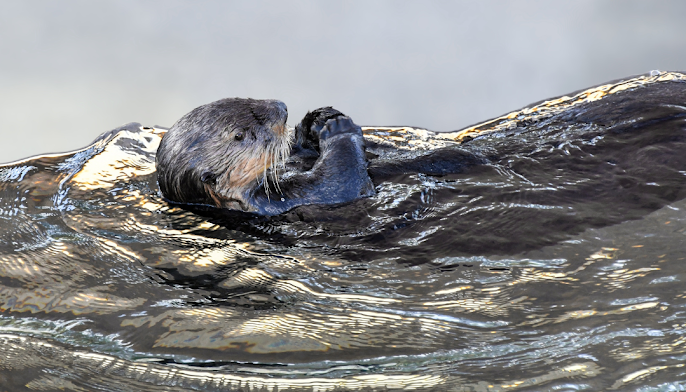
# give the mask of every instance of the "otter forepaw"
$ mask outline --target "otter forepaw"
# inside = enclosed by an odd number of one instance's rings
[[[341,116],[346,116],[343,113],[329,106],[316,109],[306,115],[302,122],[302,123],[306,125],[308,129],[317,132],[323,128],[328,121]]]
[[[327,121],[340,116],[344,116],[344,114],[337,110],[330,107],[322,107],[307,113],[300,123],[296,127],[296,144],[299,144],[306,148],[310,147],[315,148],[318,146],[319,136]]]
[[[328,120],[323,128],[319,131],[319,139],[324,140],[330,137],[342,134],[356,134],[362,137],[362,131],[360,127],[354,123],[350,117],[344,116],[340,116],[335,118]]]

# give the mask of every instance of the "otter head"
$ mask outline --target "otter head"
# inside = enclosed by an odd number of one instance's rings
[[[248,201],[253,190],[262,184],[269,193],[267,170],[270,166],[281,166],[289,154],[292,135],[286,126],[287,112],[286,105],[280,101],[228,98],[198,107],[178,120],[164,136],[157,152],[156,161],[160,190],[165,197],[173,202],[193,204],[207,204],[222,208],[248,211],[252,210]]]

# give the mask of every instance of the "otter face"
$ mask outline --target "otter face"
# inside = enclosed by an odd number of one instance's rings
[[[274,166],[272,173],[285,162],[290,152],[292,133],[286,128],[287,110],[285,103],[275,100],[261,100],[234,98],[227,98],[198,107],[178,120],[164,136],[157,153],[156,163],[160,188],[165,197],[174,202],[194,204],[207,204],[222,208],[251,211],[248,201],[253,190],[261,183],[269,193],[269,181],[266,175],[267,168]]]

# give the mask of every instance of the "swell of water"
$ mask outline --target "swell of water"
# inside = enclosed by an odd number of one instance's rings
[[[665,390],[685,388],[686,320],[684,292],[686,163],[686,86],[680,73],[660,73],[612,83],[542,103],[456,133],[437,135],[410,128],[364,128],[378,195],[343,206],[299,208],[274,219],[248,218],[206,211],[200,214],[167,205],[158,195],[153,158],[163,131],[131,124],[102,136],[87,149],[68,154],[40,157],[0,166],[0,385],[11,390],[340,390],[353,389],[476,390]],[[393,165],[398,162],[417,171],[404,175]]]

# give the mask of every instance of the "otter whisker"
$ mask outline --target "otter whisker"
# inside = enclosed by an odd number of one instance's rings
[[[271,146],[270,157],[273,169],[272,174],[272,181],[274,182],[276,190],[279,194],[282,194],[278,180],[278,172],[280,163],[276,154],[276,151],[279,144],[275,144]]]
[[[269,200],[270,200],[269,196],[270,192],[270,188],[268,182],[267,169],[268,171],[268,154],[264,153],[264,163],[263,168],[264,166],[263,175],[263,184],[268,201]]]
[[[285,167],[286,161],[291,148],[292,138],[292,133],[289,133],[287,137],[281,139],[280,143],[274,146],[274,156],[277,162],[275,166],[281,167]],[[283,194],[283,193],[278,182],[278,171],[274,173],[275,178],[274,179],[276,183],[279,193]]]

